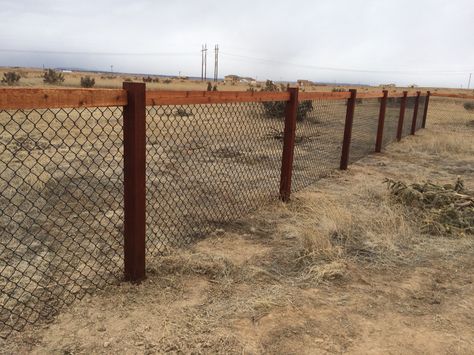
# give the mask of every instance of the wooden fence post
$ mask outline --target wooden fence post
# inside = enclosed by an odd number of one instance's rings
[[[427,91],[427,94],[425,104],[423,118],[422,124],[422,128],[425,128],[426,124],[426,121],[428,112],[428,108],[430,97],[431,92],[429,91]]]
[[[375,152],[381,152],[383,140],[384,123],[385,119],[386,108],[387,104],[388,90],[383,90],[383,97],[381,98],[381,102],[379,115],[378,126],[377,135],[376,139]]]
[[[348,166],[349,157],[352,132],[353,121],[356,102],[357,90],[352,89],[348,91],[350,91],[351,95],[347,102],[346,116],[345,123],[344,134],[342,146],[342,151],[340,163],[340,170],[346,170]]]
[[[411,135],[414,135],[416,130],[416,123],[418,114],[419,102],[420,97],[421,93],[419,90],[415,99],[415,103],[413,117],[411,129]]]
[[[397,141],[400,141],[402,137],[404,121],[405,111],[406,110],[407,96],[408,92],[406,91],[403,92],[403,97],[401,98],[401,102],[399,118],[397,130]]]
[[[291,184],[293,165],[294,150],[296,129],[296,124],[298,105],[298,96],[299,88],[287,88],[290,94],[290,98],[286,105],[285,116],[285,121],[282,160],[280,186],[280,199],[285,202],[289,201],[291,192]]]
[[[146,157],[145,153],[146,149],[145,144],[145,116],[146,106],[145,101],[146,91],[146,87],[144,83],[123,82],[123,89],[127,91],[127,105],[123,107],[123,129],[124,151],[124,276],[126,281],[137,282],[145,278],[145,237],[146,229],[145,206],[146,202],[145,189],[145,177]]]

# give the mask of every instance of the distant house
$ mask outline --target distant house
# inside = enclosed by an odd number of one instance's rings
[[[241,77],[237,75],[228,75],[224,77],[224,82],[229,83],[237,83],[237,82],[249,84],[256,82],[256,80],[250,77]]]
[[[240,77],[236,75],[228,75],[224,77],[224,82],[227,83],[237,83],[239,81]]]
[[[297,84],[299,87],[310,86],[314,85],[315,84],[311,81],[309,80],[305,80],[299,79],[301,80],[297,80]]]
[[[392,88],[396,87],[396,84],[392,83],[388,84],[380,84],[379,87],[383,87],[385,88],[387,87]]]

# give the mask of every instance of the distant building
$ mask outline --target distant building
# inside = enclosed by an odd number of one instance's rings
[[[309,80],[305,80],[299,79],[301,80],[297,80],[297,84],[299,87],[310,86],[314,85],[315,84],[311,81]]]
[[[392,83],[388,84],[380,84],[379,87],[388,87],[392,88],[396,87],[396,84]]]
[[[256,82],[256,80],[250,77],[241,77],[237,75],[228,75],[224,77],[224,82],[229,83],[238,83],[236,82],[251,84],[255,82]]]

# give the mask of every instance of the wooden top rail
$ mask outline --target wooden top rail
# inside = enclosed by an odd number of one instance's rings
[[[152,90],[146,92],[146,105],[176,105],[203,104],[243,102],[257,102],[280,101],[289,101],[290,96],[288,92],[268,92],[226,91],[219,92],[197,91],[150,91]]]
[[[349,91],[345,91],[343,92],[299,92],[298,97],[299,101],[317,100],[321,99],[322,100],[342,100],[350,98],[350,93]]]
[[[0,88],[0,110],[62,108],[100,107],[117,106],[127,106],[127,92],[122,89],[96,89],[50,88],[41,89],[27,88]],[[248,102],[289,101],[290,97],[289,92],[275,92],[225,91],[218,92],[198,91],[175,91],[147,90],[146,95],[146,105],[177,105],[210,104]],[[350,96],[350,92],[299,92],[299,101],[316,100],[347,100]],[[358,93],[356,97],[361,99],[382,98],[382,93]],[[452,97],[474,99],[474,96],[446,94],[434,94],[434,96]],[[392,93],[388,97],[402,97],[402,93]],[[413,93],[408,97],[417,95]]]
[[[458,94],[439,93],[437,93],[431,92],[431,96],[439,97],[454,98],[466,99],[470,99],[474,100],[474,95]]]
[[[53,89],[15,88],[0,88],[0,110],[31,109],[62,108],[96,107],[117,106],[123,106],[127,104],[127,92],[121,89],[71,89],[67,88]]]

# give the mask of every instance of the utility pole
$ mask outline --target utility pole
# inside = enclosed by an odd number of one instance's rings
[[[470,89],[471,80],[472,76],[472,73],[470,73],[469,78],[468,84],[467,88]]]
[[[218,56],[219,50],[219,46],[217,43],[215,46],[215,58],[214,75],[214,82],[217,82],[218,80],[218,62],[219,58]]]
[[[202,51],[201,49],[202,54],[202,58],[201,73],[201,79],[202,81],[207,80],[207,44],[203,45],[202,46]]]

